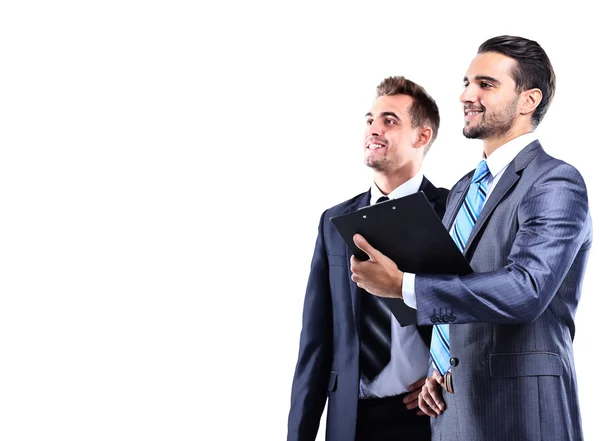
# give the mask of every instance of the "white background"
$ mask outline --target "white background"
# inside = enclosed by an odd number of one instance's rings
[[[297,354],[304,291],[321,211],[368,188],[372,174],[362,164],[361,142],[364,120],[378,83],[388,75],[404,75],[425,86],[438,102],[442,117],[439,137],[426,159],[425,173],[436,185],[448,187],[475,165],[481,154],[480,142],[463,139],[459,98],[464,74],[480,43],[494,35],[513,34],[537,40],[548,51],[558,78],[557,96],[539,130],[546,151],[578,167],[588,184],[592,216],[598,211],[600,186],[596,170],[598,89],[595,59],[598,41],[597,22],[578,0],[548,11],[548,2],[413,2],[271,2],[117,1],[2,2],[0,19],[0,439],[4,440],[285,440],[291,382]],[[575,346],[583,419],[587,440],[595,439],[594,410],[598,389],[593,366],[598,305],[598,252],[593,248],[578,313]]]

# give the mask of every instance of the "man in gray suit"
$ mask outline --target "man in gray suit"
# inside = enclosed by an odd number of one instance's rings
[[[448,276],[402,273],[392,261],[373,248],[358,234],[355,243],[371,257],[366,262],[352,261],[353,281],[376,296],[398,297],[417,310],[419,324],[434,324],[431,350],[433,369],[419,397],[420,408],[432,417],[432,439],[447,441],[579,441],[583,439],[573,355],[574,321],[592,238],[592,231],[586,186],[579,172],[573,166],[547,155],[534,132],[551,103],[555,88],[555,74],[546,53],[536,42],[519,37],[499,36],[482,43],[465,76],[461,101],[464,107],[464,136],[483,140],[483,161],[452,188],[443,222],[475,272],[465,276]]]

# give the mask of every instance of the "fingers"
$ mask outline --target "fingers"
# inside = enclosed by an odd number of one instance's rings
[[[402,400],[406,405],[407,409],[411,410],[417,408],[419,404],[418,402],[418,398],[421,391],[422,387],[425,383],[427,377],[424,377],[413,383],[413,384],[409,385],[408,390],[409,394]]]
[[[423,414],[433,418],[437,417],[437,413],[430,408],[420,395],[419,398],[419,408],[418,412],[422,412]]]
[[[352,273],[351,278],[352,281],[356,282],[358,287],[363,289],[365,288],[364,283],[364,278],[361,274],[360,266],[366,263],[361,261],[354,256],[351,256],[350,268]]]
[[[403,401],[406,405],[406,409],[411,410],[417,408],[419,404],[418,401],[419,396],[420,392],[420,389],[406,395],[403,400]]]
[[[434,417],[442,413],[445,407],[445,404],[442,397],[441,388],[438,378],[434,375],[426,380],[422,388],[418,398],[418,405],[421,411],[430,417]]]
[[[356,257],[352,255],[350,259],[350,268],[353,273],[355,273],[360,265],[361,261],[356,258]]]
[[[369,260],[374,261],[374,257],[379,252],[369,244],[364,237],[359,234],[355,234],[353,237],[354,242],[359,249],[360,249],[368,255],[369,259]]]
[[[443,399],[442,393],[442,389],[441,389],[444,385],[444,377],[435,369],[434,369],[432,377],[428,378],[424,387],[427,386],[430,392],[430,395],[434,402],[437,409],[439,409],[441,413],[445,407],[445,403]]]
[[[354,238],[357,244],[362,242],[362,245],[358,247],[367,254],[370,259],[366,261],[362,261],[352,255],[350,259],[351,280],[357,283],[359,288],[365,288],[364,283],[364,270],[366,269],[365,265],[372,265],[374,262],[373,257],[373,252],[377,252],[374,248],[370,246],[362,236],[357,233]]]
[[[429,417],[431,417],[436,418],[437,414],[430,406],[427,401],[426,397],[426,393],[427,392],[423,391],[419,394],[418,402],[419,410]]]
[[[360,288],[364,288],[363,284],[362,286],[363,278],[361,275],[357,274],[357,265],[361,263],[360,262],[356,257],[352,256],[351,257],[351,264],[350,268],[352,273],[351,278],[352,281],[356,282],[359,287]]]

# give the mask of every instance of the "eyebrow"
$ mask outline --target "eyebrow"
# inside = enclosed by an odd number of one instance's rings
[[[500,81],[493,77],[482,75],[476,75],[474,78],[474,80],[479,81],[487,81],[491,82],[495,84],[500,84]],[[465,76],[463,80],[463,82],[467,82],[469,81],[467,77]]]
[[[393,112],[385,111],[387,112],[381,112],[380,116],[392,116],[399,120],[401,120],[401,119],[398,115]],[[365,115],[365,117],[371,117],[373,116],[371,112],[367,112]]]

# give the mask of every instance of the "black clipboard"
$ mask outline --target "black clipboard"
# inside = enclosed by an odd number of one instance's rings
[[[360,260],[367,260],[368,256],[354,244],[353,236],[359,233],[375,248],[394,261],[401,271],[418,274],[449,274],[464,275],[473,271],[470,265],[451,237],[423,192],[418,192],[411,195],[365,207],[353,212],[330,218],[336,229],[350,249],[353,255]],[[409,307],[400,299],[383,298],[400,324],[404,326],[417,323],[416,310]]]

